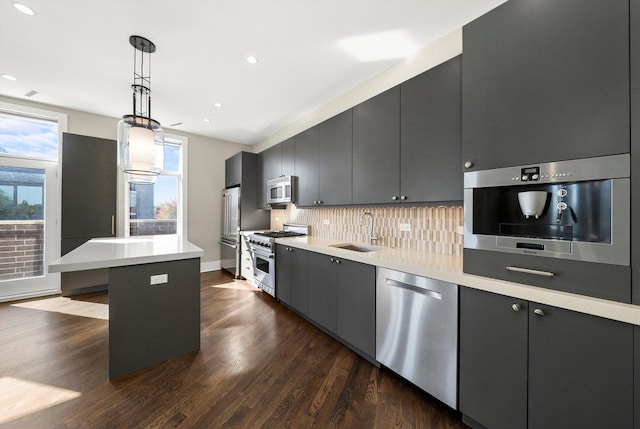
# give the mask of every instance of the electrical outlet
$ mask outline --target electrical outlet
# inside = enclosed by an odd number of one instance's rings
[[[280,220],[279,217],[276,216],[275,219],[275,221],[279,221]]]
[[[157,275],[152,275],[150,278],[150,285],[156,285],[161,284],[168,283],[168,274],[161,274]]]
[[[411,230],[411,224],[407,223],[400,223],[399,226],[399,230],[401,231],[410,232]]]
[[[457,229],[457,233],[461,235],[465,234],[464,233],[464,227],[462,226],[458,226]]]
[[[330,221],[328,219],[324,219],[323,222],[324,225],[330,225]]]

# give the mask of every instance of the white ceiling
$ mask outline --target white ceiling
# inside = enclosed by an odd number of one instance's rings
[[[37,14],[31,17],[19,13],[8,0],[0,0],[0,73],[16,76],[18,81],[0,80],[0,94],[23,99],[28,91],[38,91],[30,100],[113,117],[131,113],[131,85],[133,78],[133,49],[128,40],[133,33],[143,36],[156,43],[157,50],[152,56],[152,116],[165,127],[244,144],[254,144],[398,62],[413,52],[490,10],[506,0],[24,0]],[[375,34],[404,37],[409,43],[395,41],[388,59],[366,60],[352,55],[339,45],[344,39],[363,36],[372,41]],[[250,66],[244,59],[254,54],[260,62]],[[379,43],[373,53],[383,52]],[[224,103],[222,108],[213,107],[216,102]],[[169,126],[182,121],[180,127]]]

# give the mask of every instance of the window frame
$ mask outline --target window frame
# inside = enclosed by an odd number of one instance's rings
[[[159,175],[164,176],[177,177],[177,216],[176,235],[187,238],[188,222],[187,209],[188,205],[187,194],[188,144],[188,137],[181,135],[165,133],[164,139],[166,144],[173,145],[177,145],[181,147],[179,161],[178,171],[164,171]],[[117,209],[119,222],[117,222],[117,236],[122,237],[130,237],[130,199],[129,184],[126,180],[124,171],[122,167],[118,165],[118,202]]]

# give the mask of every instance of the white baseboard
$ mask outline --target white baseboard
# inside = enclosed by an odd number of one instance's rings
[[[219,261],[201,262],[201,272],[217,271],[221,269],[221,261],[217,260]]]

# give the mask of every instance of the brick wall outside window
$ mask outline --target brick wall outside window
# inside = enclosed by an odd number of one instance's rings
[[[2,221],[0,224],[0,280],[7,280],[31,277],[44,275],[44,221]]]
[[[177,229],[177,220],[130,220],[130,236],[151,235],[156,235],[175,234]]]

